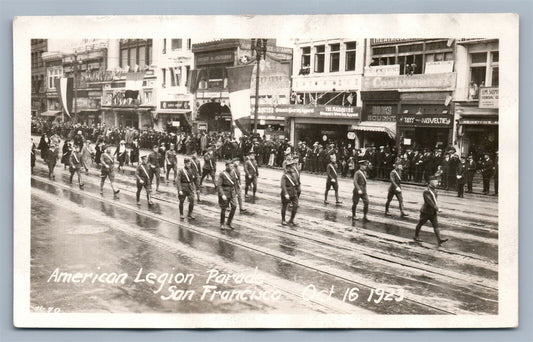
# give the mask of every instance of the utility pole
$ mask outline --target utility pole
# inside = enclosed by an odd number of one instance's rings
[[[74,78],[73,82],[74,92],[74,115],[78,120],[77,109],[77,90],[78,86],[77,82],[78,78],[78,75],[82,61],[78,61],[78,56],[76,51],[74,54],[73,64]]]
[[[259,99],[259,90],[260,68],[260,62],[263,57],[266,61],[267,39],[252,39],[251,46],[252,50],[255,51],[256,59],[256,85],[255,100],[254,123],[254,127],[253,134],[257,134],[258,113]]]

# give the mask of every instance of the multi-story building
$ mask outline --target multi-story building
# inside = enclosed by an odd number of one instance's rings
[[[248,63],[254,60],[254,54],[251,39],[221,39],[192,45],[194,56],[194,66],[191,89],[194,94],[194,119],[199,128],[204,127],[210,131],[233,131],[231,112],[231,106],[229,100],[227,72],[226,68]],[[266,47],[266,59],[261,61],[259,85],[259,100],[258,131],[268,137],[272,135],[284,135],[285,116],[281,113],[276,110],[289,104],[291,84],[290,79],[291,73],[292,49],[277,46],[275,39],[268,39]],[[255,103],[255,93],[256,65],[251,76],[251,86],[250,111],[253,117]]]
[[[492,153],[498,151],[498,123],[499,67],[499,41],[495,39],[462,39],[457,42],[456,62],[457,78],[457,87],[454,98],[457,128],[456,132],[459,149],[463,155],[473,154],[476,159],[483,153]]]
[[[192,103],[193,97],[188,88],[188,81],[193,62],[192,44],[191,39],[177,38],[153,39],[154,63],[156,66],[157,84],[156,99],[156,114],[154,123],[154,127],[159,130],[172,131],[180,130],[189,131],[192,126]]]
[[[443,147],[455,145],[454,136],[453,104],[451,100],[456,86],[455,55],[455,41],[451,39],[370,39],[367,46],[364,77],[363,77],[361,97],[363,102],[362,119],[361,124],[357,126],[358,136],[363,146],[381,146],[386,145],[413,149]]]
[[[291,142],[295,142],[300,140],[321,141],[330,139],[337,140],[342,139],[351,140],[357,147],[359,143],[353,131],[360,121],[361,101],[360,92],[364,63],[365,39],[343,39],[339,38],[326,40],[296,40],[293,66],[291,106],[286,116],[288,121]]]
[[[43,59],[42,60],[43,53],[47,52],[48,48],[48,43],[46,39],[32,39],[31,42],[31,116],[34,117],[46,111],[46,77],[47,79],[46,68]]]
[[[42,57],[46,72],[45,85],[45,112],[40,113],[40,117],[52,119],[62,114],[63,111],[56,87],[56,80],[63,77],[63,67],[62,62],[63,56],[62,52],[52,51],[43,53]]]

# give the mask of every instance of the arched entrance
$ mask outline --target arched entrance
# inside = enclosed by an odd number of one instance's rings
[[[198,113],[197,120],[207,122],[209,132],[213,131],[217,131],[232,132],[232,121],[231,112],[228,106],[222,105],[218,102],[210,102],[204,104],[198,108]]]

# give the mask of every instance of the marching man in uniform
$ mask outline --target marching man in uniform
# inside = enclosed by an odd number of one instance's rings
[[[69,181],[71,185],[72,183],[73,177],[76,172],[77,175],[79,187],[81,189],[85,188],[84,187],[84,184],[82,180],[81,172],[82,164],[82,160],[80,150],[80,145],[74,145],[74,151],[70,154],[69,161],[69,165],[70,177]]]
[[[336,157],[333,153],[330,157],[331,162],[327,166],[326,170],[327,174],[326,189],[325,193],[324,204],[328,204],[327,197],[328,199],[328,192],[332,186],[335,192],[336,204],[338,205],[343,203],[339,201],[338,192],[338,173],[336,163]]]
[[[115,196],[121,191],[118,189],[116,191],[113,184],[114,180],[114,172],[113,168],[114,164],[114,161],[110,153],[109,147],[103,144],[102,148],[104,152],[101,156],[101,175],[100,190],[100,194],[103,195],[103,189],[106,178],[109,178],[110,184]]]
[[[295,168],[291,167],[295,162],[292,158],[287,160],[287,169],[284,173],[281,179],[281,194],[282,208],[281,213],[282,221],[282,225],[290,224],[294,226],[298,225],[294,221],[295,216],[297,212],[299,195],[298,191],[299,187],[299,182],[295,173]],[[292,206],[291,216],[289,222],[286,222],[286,211],[290,203]]]
[[[422,226],[429,220],[432,224],[438,243],[439,247],[449,239],[441,239],[440,232],[438,226],[437,213],[440,211],[438,207],[437,200],[437,193],[436,189],[438,182],[437,178],[431,176],[427,189],[423,193],[424,203],[420,210],[420,219],[416,227],[414,240],[420,243],[419,234]]]
[[[149,207],[153,204],[150,197],[151,183],[149,171],[147,161],[147,156],[145,155],[141,157],[141,162],[135,171],[135,175],[137,183],[137,188],[136,197],[137,205],[140,205],[140,197],[141,191],[144,187],[146,194]]]
[[[196,191],[195,186],[195,182],[193,173],[191,170],[191,160],[188,158],[184,158],[184,168],[179,169],[178,173],[177,182],[176,181],[177,186],[179,202],[180,219],[184,220],[183,210],[185,199],[187,198],[189,204],[188,209],[188,213],[187,217],[190,221],[195,219],[192,214],[194,207],[194,195]]]
[[[175,183],[176,182],[177,174],[177,156],[174,147],[175,145],[171,143],[170,146],[169,150],[167,150],[165,154],[166,174],[166,180],[168,184],[170,172],[172,169],[174,172],[174,178],[173,182]]]
[[[159,191],[160,177],[160,170],[159,161],[160,159],[159,148],[157,144],[153,145],[153,149],[152,151],[148,156],[148,162],[150,170],[150,178],[152,184],[154,174],[156,178],[156,191]]]
[[[197,157],[197,153],[193,152],[191,160],[191,170],[195,180],[195,186],[197,198],[198,202],[200,202],[200,179],[201,175],[200,162],[198,158]]]
[[[200,186],[203,182],[203,179],[209,174],[212,179],[213,183],[216,189],[217,185],[215,180],[216,164],[214,160],[213,152],[214,151],[210,150],[204,155],[204,163],[202,169],[202,175],[200,179]]]
[[[409,215],[404,212],[403,199],[401,185],[401,179],[400,172],[402,171],[403,167],[398,159],[394,165],[394,169],[391,171],[390,176],[391,183],[388,190],[387,200],[385,206],[385,216],[392,216],[389,212],[389,207],[392,200],[395,195],[399,202],[399,206],[401,213],[401,217],[405,217]]]
[[[368,222],[370,221],[367,217],[369,202],[366,186],[367,184],[367,177],[366,173],[368,166],[368,161],[366,160],[359,161],[360,166],[359,170],[355,173],[354,180],[354,187],[352,201],[353,199],[352,210],[352,221],[358,220],[356,213],[356,208],[360,198],[362,199],[364,207],[363,208],[364,217],[363,218],[363,222]]]
[[[242,200],[241,187],[241,180],[239,168],[239,158],[234,158],[233,160],[233,164],[232,177],[236,178],[235,186],[235,190],[239,207],[240,213],[246,212],[244,208],[243,210]]]
[[[253,195],[254,199],[257,189],[258,167],[254,154],[250,154],[247,159],[245,163],[244,169],[245,173],[245,198],[249,197],[248,196],[248,190],[251,184],[252,186]]]
[[[233,229],[231,223],[235,213],[237,204],[236,203],[236,198],[235,187],[236,179],[231,175],[232,167],[232,162],[228,160],[225,166],[225,170],[219,173],[217,184],[218,192],[218,198],[219,204],[221,208],[220,223],[220,229],[224,230],[227,229]],[[229,205],[230,209],[230,212],[225,226],[225,213]]]

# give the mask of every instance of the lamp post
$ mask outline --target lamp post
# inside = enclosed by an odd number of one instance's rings
[[[267,43],[267,39],[252,39],[251,44],[251,49],[255,52],[257,65],[256,70],[256,87],[255,100],[254,123],[254,129],[252,133],[257,134],[258,109],[259,101],[259,89],[260,67],[260,61],[262,58],[266,59]]]

